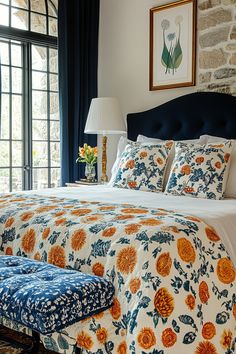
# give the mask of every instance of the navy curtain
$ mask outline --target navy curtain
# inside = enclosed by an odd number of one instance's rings
[[[98,55],[99,4],[99,0],[59,0],[58,19],[59,71],[59,94],[61,129],[61,152],[62,174],[62,186],[66,182],[72,182],[84,176],[84,166],[75,162],[78,152],[78,147],[86,143],[96,147],[97,141],[96,135],[90,135],[84,134],[84,129],[91,99],[97,96],[97,77]]]

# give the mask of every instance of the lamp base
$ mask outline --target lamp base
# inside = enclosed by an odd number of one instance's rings
[[[107,137],[105,136],[103,136],[102,141],[102,171],[101,182],[104,183],[108,182],[108,178],[106,174],[107,157],[106,151]]]
[[[101,175],[101,183],[107,183],[108,181],[108,176],[107,175],[103,175],[102,177]]]

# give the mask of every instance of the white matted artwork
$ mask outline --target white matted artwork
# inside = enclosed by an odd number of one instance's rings
[[[157,90],[178,87],[191,86],[195,85],[195,67],[196,63],[195,59],[196,27],[196,0],[184,0],[153,8],[150,11],[150,90]]]

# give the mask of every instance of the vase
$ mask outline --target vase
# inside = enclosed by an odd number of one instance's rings
[[[95,166],[95,165],[90,164],[86,164],[85,169],[85,174],[86,178],[88,181],[89,182],[94,182],[95,180],[96,173]]]

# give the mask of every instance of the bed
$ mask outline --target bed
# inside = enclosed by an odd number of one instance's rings
[[[61,332],[41,337],[46,348],[63,353],[73,353],[77,344],[83,353],[93,354],[112,353],[124,354],[129,353],[169,354],[174,353],[214,354],[219,353],[231,354],[235,352],[235,318],[236,314],[235,273],[233,265],[235,261],[236,199],[213,200],[168,196],[161,193],[153,193],[102,186],[81,186],[77,188],[65,188],[9,194],[0,196],[0,226],[2,238],[0,248],[2,254],[11,254],[28,257],[108,278],[115,284],[116,294],[113,308],[65,329]],[[165,139],[184,139],[195,138],[205,133],[232,139],[236,139],[236,98],[227,95],[214,93],[195,93],[181,97],[148,111],[127,115],[128,137],[135,140],[138,134]],[[11,328],[30,333],[29,329],[9,321],[5,318],[1,318],[0,323]]]

